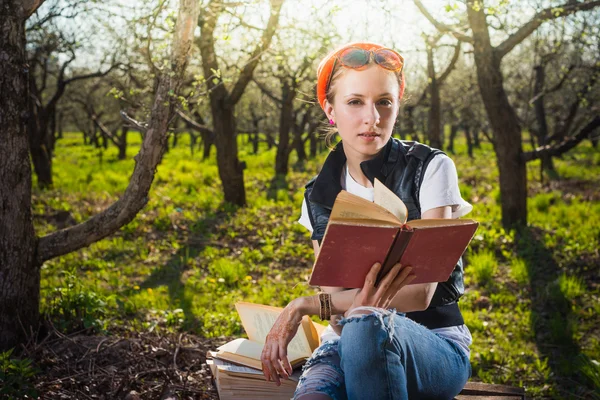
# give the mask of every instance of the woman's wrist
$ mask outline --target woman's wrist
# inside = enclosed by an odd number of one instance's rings
[[[319,315],[319,300],[317,295],[312,296],[306,296],[297,298],[293,300],[290,304],[293,308],[293,312],[297,313],[301,317],[305,315]]]

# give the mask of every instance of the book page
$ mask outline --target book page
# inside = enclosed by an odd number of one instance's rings
[[[374,203],[375,203],[383,207],[395,216],[402,224],[406,223],[408,212],[407,207],[400,198],[380,181],[375,178],[374,189]]]
[[[236,303],[236,308],[241,319],[244,328],[250,340],[257,343],[264,344],[266,337],[283,308],[273,307],[243,302]],[[298,329],[296,334],[288,346],[288,353],[293,353],[308,357],[312,354],[312,350],[309,341],[306,336],[304,329]]]
[[[218,347],[217,357],[224,358],[223,352],[241,356],[257,361],[260,361],[260,359],[264,345],[263,343],[254,342],[244,338],[239,338]],[[299,360],[305,359],[304,355],[288,350],[288,358],[292,363]],[[242,363],[249,363],[260,368],[260,363],[256,363],[250,360],[245,361],[241,358],[236,358],[231,360]]]
[[[407,226],[411,228],[425,228],[438,227],[449,226],[466,225],[477,224],[477,222],[471,219],[422,219],[418,220],[413,220],[407,223]]]
[[[343,190],[337,195],[330,217],[330,221],[355,220],[363,220],[378,221],[392,223],[399,226],[403,223],[393,214],[385,208],[361,197]]]

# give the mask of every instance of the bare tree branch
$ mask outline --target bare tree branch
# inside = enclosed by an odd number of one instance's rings
[[[213,130],[208,127],[197,122],[193,119],[185,114],[181,110],[177,109],[176,112],[177,115],[182,118],[183,121],[190,127],[202,133],[213,135],[214,134]]]
[[[275,95],[274,93],[256,79],[253,79],[253,81],[258,87],[261,91],[279,105],[283,104],[283,100]]]
[[[575,68],[575,65],[571,64],[568,68],[568,69],[561,78],[561,80],[553,87],[545,91],[542,91],[535,96],[528,102],[532,105],[538,98],[557,91],[561,88],[566,81],[570,74]]]
[[[270,0],[271,6],[271,11],[267,26],[259,43],[254,50],[248,62],[241,71],[240,75],[227,100],[232,104],[236,104],[241,97],[246,87],[251,80],[254,71],[257,66],[261,56],[264,51],[269,48],[273,36],[276,30],[278,25],[281,8],[283,4],[283,0]]]
[[[67,85],[73,82],[80,80],[89,79],[99,77],[104,77],[114,69],[120,65],[118,63],[113,65],[105,71],[100,71],[93,73],[86,74],[77,76],[64,80],[63,77],[64,73],[62,70],[61,73],[56,91],[51,99],[46,106],[46,109],[51,110],[56,104],[61,97],[63,95]],[[63,65],[63,69],[67,67]]]
[[[148,128],[147,124],[144,124],[134,119],[128,115],[125,111],[121,110],[120,113],[121,118],[127,122],[129,127],[132,127],[138,130],[143,133],[145,133],[148,129]]]
[[[454,48],[454,53],[452,58],[449,64],[442,74],[437,79],[439,84],[442,84],[454,68],[459,58],[461,49],[461,42],[459,41]]]
[[[135,158],[136,164],[128,186],[122,197],[105,210],[86,221],[75,226],[52,233],[39,239],[37,253],[37,259],[40,264],[45,261],[89,245],[111,234],[132,220],[148,201],[148,193],[154,178],[155,171],[165,151],[167,138],[166,131],[175,107],[175,97],[170,94],[179,92],[184,72],[187,65],[189,53],[199,12],[199,2],[195,0],[181,0],[172,44],[171,59],[172,70],[167,70],[160,76],[152,110],[150,123],[139,152]]]
[[[453,27],[441,23],[434,18],[425,7],[420,0],[414,0],[415,5],[418,7],[421,12],[432,24],[442,33],[449,33],[453,35],[457,39],[461,41],[469,43],[473,43],[473,38],[466,34],[458,31]]]
[[[600,116],[597,116],[575,135],[566,139],[559,144],[540,147],[532,151],[522,153],[522,159],[526,162],[541,158],[544,156],[558,156],[572,149],[583,140],[591,135],[596,128],[600,127]]]
[[[561,6],[547,8],[539,12],[528,22],[520,28],[513,34],[509,36],[506,40],[496,47],[495,51],[499,59],[503,57],[532,33],[542,24],[546,21],[566,16],[579,11],[584,11],[592,9],[599,5],[600,5],[600,0],[597,0],[580,3],[571,1]]]
[[[45,0],[23,0],[22,3],[23,16],[23,20],[25,20],[31,16],[42,4]]]

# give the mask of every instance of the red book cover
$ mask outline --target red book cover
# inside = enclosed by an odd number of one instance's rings
[[[383,263],[395,240],[399,227],[389,227],[339,224],[331,223],[328,227],[320,250],[316,260],[310,280],[311,285],[353,288],[361,288],[368,272],[375,262]]]
[[[451,225],[440,227],[417,228],[413,230],[408,243],[400,259],[400,264],[412,266],[412,274],[417,275],[411,284],[447,281],[459,259],[466,249],[477,228],[477,223],[468,225]]]
[[[407,225],[402,227],[370,226],[333,223],[328,227],[310,279],[311,285],[351,288],[362,288],[368,272],[375,262],[381,262],[383,267],[378,280],[383,276],[399,261],[403,265],[412,267],[412,273],[417,276],[410,284],[444,282],[448,279],[460,257],[466,249],[478,226],[475,221],[465,220],[436,220],[446,225],[423,226],[423,224],[436,224],[435,220],[413,221],[418,227]]]

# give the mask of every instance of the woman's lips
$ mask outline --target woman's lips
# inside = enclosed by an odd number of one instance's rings
[[[373,132],[369,132],[367,133],[362,133],[358,135],[361,139],[368,142],[372,142],[373,141],[381,135]]]

